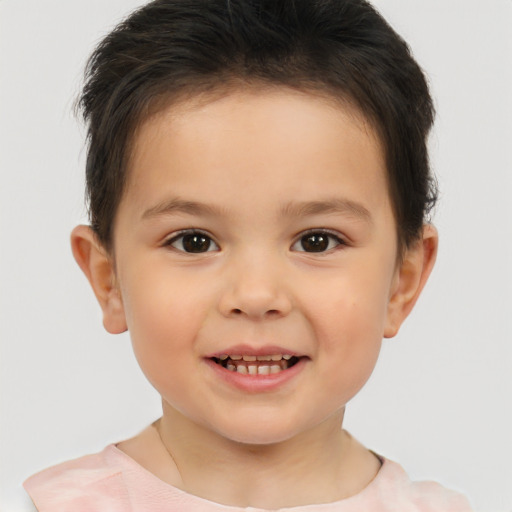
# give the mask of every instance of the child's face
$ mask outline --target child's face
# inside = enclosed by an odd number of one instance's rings
[[[105,310],[105,325],[113,331],[126,321],[139,364],[166,404],[188,420],[228,439],[250,443],[271,443],[288,439],[342,413],[344,407],[368,379],[376,362],[383,336],[392,336],[408,311],[400,301],[405,288],[397,263],[397,238],[381,148],[371,128],[353,111],[343,110],[315,96],[282,90],[253,93],[234,93],[216,101],[176,106],[144,123],[137,137],[127,187],[117,214],[114,239],[116,284],[120,295],[119,305]],[[221,356],[297,356],[298,364],[280,372],[281,362],[243,363],[251,373],[251,366],[275,366],[270,375],[243,375],[240,361],[230,362],[230,370],[217,363]]]

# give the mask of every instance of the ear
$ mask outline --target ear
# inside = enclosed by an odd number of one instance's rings
[[[116,284],[115,271],[112,259],[98,240],[91,227],[80,225],[73,230],[71,236],[72,251],[76,261],[86,276],[103,311],[103,324],[106,330],[113,334],[121,333],[127,330],[123,304],[120,292]]]
[[[436,260],[438,245],[438,232],[432,225],[424,225],[421,238],[412,247],[408,248],[401,264],[396,270],[390,298],[388,305],[387,319],[384,331],[384,338],[390,338],[397,334],[402,323],[412,310],[426,283]]]

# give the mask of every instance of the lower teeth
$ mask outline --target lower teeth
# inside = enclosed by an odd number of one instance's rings
[[[268,375],[275,374],[287,369],[295,364],[299,360],[295,357],[290,360],[282,360],[277,364],[267,364],[261,365],[247,364],[247,365],[237,361],[236,363],[231,360],[214,360],[219,364],[230,371],[242,374],[255,375]]]
[[[278,365],[273,365],[269,366],[263,365],[262,366],[252,365],[244,366],[246,365],[235,365],[229,364],[225,367],[231,371],[243,374],[256,375],[266,375],[275,374],[281,372],[282,368]]]

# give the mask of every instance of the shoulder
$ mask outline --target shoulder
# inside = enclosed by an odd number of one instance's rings
[[[95,510],[108,510],[114,512],[129,511],[130,507],[126,487],[123,480],[123,459],[116,454],[114,445],[110,445],[101,452],[62,463],[44,470],[28,478],[23,484],[25,489],[34,502],[39,512],[58,512],[72,510],[76,512]]]
[[[466,497],[455,491],[448,489],[435,481],[412,481],[400,465],[387,459],[383,459],[382,467],[374,482],[383,503],[393,503],[391,510],[401,510],[413,512],[471,512],[471,508]]]

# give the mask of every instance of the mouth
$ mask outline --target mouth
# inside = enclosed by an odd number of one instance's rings
[[[273,375],[286,370],[294,366],[303,358],[289,354],[259,355],[228,355],[224,354],[217,357],[209,358],[216,364],[231,372],[252,376],[261,375]]]

